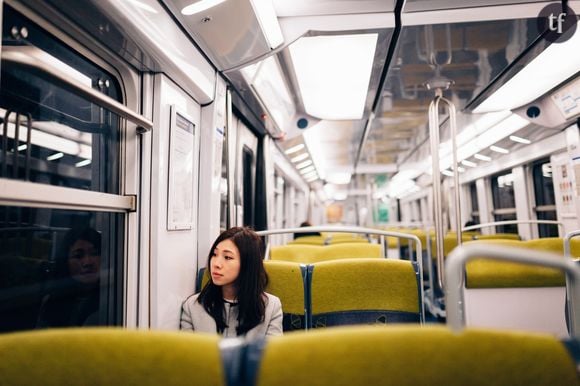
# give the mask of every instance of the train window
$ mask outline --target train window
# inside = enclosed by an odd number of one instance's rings
[[[557,220],[554,190],[552,176],[552,169],[549,160],[542,160],[532,164],[532,170],[535,198],[535,211],[538,220]],[[559,235],[557,225],[538,224],[539,237],[556,237]]]
[[[471,220],[477,224],[481,223],[480,222],[480,219],[478,203],[477,191],[475,182],[474,182],[469,185],[470,198],[471,206]]]
[[[0,80],[0,176],[9,188],[26,181],[26,192],[35,198],[34,204],[21,198],[13,188],[1,192],[12,206],[0,206],[0,332],[43,327],[106,325],[120,325],[123,317],[123,283],[125,206],[117,208],[116,203],[121,201],[120,152],[121,120],[118,116],[80,96],[82,88],[91,88],[116,100],[121,101],[120,84],[112,75],[88,60],[9,7],[3,6],[2,62]],[[81,204],[90,202],[91,211],[81,210],[67,200],[68,195]],[[63,81],[72,77],[79,88]],[[53,197],[55,190],[57,185],[59,194]],[[93,192],[108,193],[95,196]]]
[[[242,158],[243,157],[242,163],[243,167],[243,221],[245,226],[254,226],[254,205],[253,207],[254,199],[254,153],[248,148],[244,146]]]
[[[3,56],[0,79],[0,118],[3,123],[0,135],[2,145],[0,153],[0,177],[109,193],[119,193],[119,132],[120,120],[117,115],[82,98],[61,83],[55,73],[75,79],[76,83],[96,89],[115,99],[120,100],[120,85],[111,75],[86,60],[51,37],[44,31],[30,21],[9,8],[5,7],[2,41]],[[27,38],[13,31],[27,29]]]
[[[513,183],[514,180],[512,172],[493,175],[491,179],[492,185],[492,194],[494,207],[493,212],[495,221],[499,221],[516,220],[516,216],[515,199]],[[518,233],[517,224],[512,224],[508,225],[496,226],[496,231],[499,233]]]

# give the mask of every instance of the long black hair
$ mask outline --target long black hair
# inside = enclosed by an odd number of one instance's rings
[[[261,323],[264,319],[266,304],[265,289],[268,283],[268,277],[263,265],[264,247],[261,239],[254,231],[246,227],[235,227],[222,232],[214,242],[209,252],[206,269],[210,269],[212,256],[217,245],[224,240],[230,240],[237,246],[240,256],[240,272],[233,285],[237,291],[238,325],[236,329],[237,335],[242,335]],[[224,318],[224,302],[221,286],[215,285],[211,279],[204,287],[201,292],[198,300],[215,321],[218,333],[222,333],[228,327]]]

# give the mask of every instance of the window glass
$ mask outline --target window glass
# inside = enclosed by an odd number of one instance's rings
[[[515,200],[513,182],[513,174],[511,173],[496,175],[492,177],[492,191],[494,207],[496,209],[500,209],[515,208]]]
[[[120,100],[120,84],[108,73],[81,57],[9,7],[5,7],[2,44],[3,54],[0,81],[0,117],[3,123],[0,133],[0,177],[110,193],[119,193],[119,132],[120,120],[117,115],[80,97],[49,73],[46,69],[51,69],[86,86],[97,90],[116,100]],[[38,65],[38,68],[21,64],[14,60],[6,59],[12,54],[25,57]],[[15,26],[27,29],[28,33],[26,39],[11,32]]]
[[[110,112],[81,98],[45,69],[49,68],[120,101],[120,84],[109,74],[72,50],[8,6],[4,5],[0,102],[0,178],[21,180],[35,183],[32,188],[41,191],[46,184],[116,194],[120,193],[120,119]],[[19,198],[15,196],[15,206],[0,206],[0,332],[39,328],[122,324],[123,308],[124,214],[16,206]],[[38,67],[18,64],[13,53],[32,60]],[[27,29],[27,36],[12,34],[13,29]]]
[[[39,328],[108,325],[120,324],[122,312],[121,302],[113,301],[122,297],[122,242],[124,214],[115,214],[36,208],[0,206],[0,304],[0,332]]]
[[[249,148],[244,147],[242,156],[243,172],[243,220],[245,226],[254,226],[254,154]]]
[[[513,185],[514,180],[512,172],[510,172],[494,175],[491,180],[492,184],[492,193],[494,208],[493,212],[495,221],[517,220],[516,214],[514,188]],[[517,224],[496,226],[496,232],[501,233],[518,233]]]
[[[536,207],[535,205],[536,216],[538,220],[557,220],[557,216],[551,166],[550,161],[547,159],[535,162],[532,166],[532,170]],[[559,237],[558,225],[542,224],[538,224],[539,237]]]
[[[475,182],[474,182],[469,185],[470,194],[471,210],[472,208],[471,216],[471,220],[477,224],[481,223],[480,222],[479,210],[478,203],[477,191]]]

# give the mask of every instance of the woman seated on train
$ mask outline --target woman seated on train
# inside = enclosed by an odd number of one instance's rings
[[[263,264],[264,249],[260,237],[249,228],[235,227],[221,233],[215,241],[209,253],[207,265],[210,271],[210,279],[199,294],[195,294],[186,299],[182,306],[181,319],[181,329],[191,331],[216,332],[225,337],[246,336],[250,338],[262,337],[268,335],[281,335],[283,314],[279,298],[264,292],[269,280]]]

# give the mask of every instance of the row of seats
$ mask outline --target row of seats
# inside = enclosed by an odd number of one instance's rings
[[[307,385],[328,386],[373,385],[486,385],[490,384],[535,386],[578,385],[579,342],[575,340],[563,342],[549,335],[483,330],[465,330],[456,334],[443,327],[392,326],[358,326],[293,333],[260,341],[246,342],[240,339],[219,340],[218,336],[198,333],[146,331],[131,331],[119,329],[68,329],[13,333],[0,336],[0,385],[23,386],[77,384],[99,386],[119,384],[144,386],[153,385],[254,386],[284,386]]]
[[[272,247],[270,251],[270,260],[276,260],[296,262],[305,264],[309,264],[323,261],[352,258],[379,258],[383,257],[380,245],[367,243],[341,243],[343,244],[328,245],[324,246],[312,245],[290,244],[282,246]]]
[[[328,261],[306,265],[294,262],[267,260],[264,264],[269,277],[268,292],[280,298],[284,314],[284,331],[308,328],[367,323],[419,323],[422,315],[421,292],[418,283],[418,269],[415,263],[400,260],[359,258]],[[206,271],[198,282],[204,285],[210,279]]]

